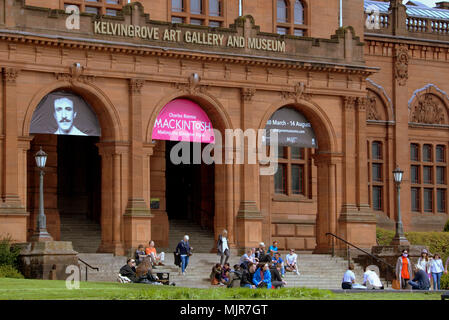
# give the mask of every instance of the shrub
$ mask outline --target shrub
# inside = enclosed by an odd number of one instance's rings
[[[18,258],[20,251],[20,249],[12,246],[11,244],[12,242],[10,237],[5,237],[7,238],[0,239],[0,266],[4,266],[4,265],[8,266],[17,267],[18,262]]]
[[[24,277],[19,271],[12,266],[10,265],[0,265],[0,278],[10,278],[23,279]]]
[[[448,220],[445,225],[443,231],[445,232],[449,232],[449,220]]]
[[[449,290],[449,274],[443,274],[443,276],[442,276],[440,284],[441,284],[441,289],[444,290]]]
[[[449,255],[449,233],[443,232],[408,232],[404,234],[412,245],[420,245],[427,246],[431,253],[439,253],[443,259],[443,263]],[[393,231],[377,228],[376,232],[378,244],[381,245],[389,245],[395,234],[395,232]]]

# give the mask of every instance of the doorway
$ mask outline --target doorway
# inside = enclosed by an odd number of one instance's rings
[[[92,252],[96,252],[101,242],[101,230],[100,226],[101,214],[101,161],[96,144],[99,142],[99,137],[92,137],[59,135],[57,138],[57,153],[58,157],[57,166],[57,204],[60,217],[61,227],[61,240],[72,241],[75,251],[86,253]]]
[[[179,142],[173,141],[165,141],[166,146],[165,150],[166,164],[166,210],[171,226],[173,220],[180,221],[192,222],[198,226],[203,230],[214,231],[215,199],[215,165],[202,163],[200,164],[193,164],[193,151],[198,148],[198,144],[187,142],[181,142],[187,144],[186,148],[190,148],[190,160],[188,164],[174,164],[170,159],[170,154],[173,147]],[[201,152],[206,145],[207,144],[201,144]]]

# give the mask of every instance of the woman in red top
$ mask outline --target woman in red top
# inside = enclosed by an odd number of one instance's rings
[[[404,249],[401,256],[397,258],[396,269],[396,276],[397,280],[401,283],[401,288],[404,289],[407,287],[408,282],[411,278],[412,274],[412,270],[411,263],[408,257],[408,250]]]

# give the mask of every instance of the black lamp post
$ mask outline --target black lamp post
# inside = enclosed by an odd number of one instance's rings
[[[397,212],[396,231],[395,235],[391,243],[391,245],[410,245],[409,241],[408,241],[404,235],[401,215],[400,204],[400,185],[402,181],[403,175],[403,171],[398,167],[393,171],[394,181],[396,186],[397,194]]]
[[[36,153],[35,158],[37,166],[40,170],[40,183],[39,206],[39,211],[37,223],[37,227],[35,232],[31,238],[32,241],[52,241],[53,239],[47,231],[46,224],[46,217],[44,211],[43,183],[44,171],[45,166],[47,158],[47,155],[40,146],[40,150]]]

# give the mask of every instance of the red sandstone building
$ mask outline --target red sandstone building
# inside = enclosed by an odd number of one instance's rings
[[[63,238],[65,222],[75,218],[98,222],[99,252],[121,253],[153,238],[162,247],[167,247],[171,224],[178,219],[188,219],[218,234],[224,229],[228,230],[232,247],[244,248],[278,239],[280,247],[328,252],[331,246],[330,231],[365,249],[375,244],[375,226],[393,228],[395,220],[395,193],[392,171],[397,164],[405,172],[401,190],[401,207],[406,230],[440,230],[447,219],[447,187],[449,86],[446,81],[449,55],[449,13],[447,3],[440,3],[440,9],[422,8],[411,3],[405,6],[396,1],[344,0],[341,13],[339,0],[244,0],[239,13],[239,0],[144,0],[127,4],[121,0],[1,0],[0,5],[0,62],[2,69],[0,109],[0,174],[1,178],[0,235],[8,234],[17,242],[28,241],[36,225],[39,178],[33,155],[42,147],[48,154],[45,179],[45,209],[48,231],[55,240]],[[166,104],[187,100],[205,112],[214,128],[224,134],[227,129],[263,129],[276,110],[287,107],[301,114],[310,122],[316,135],[318,148],[280,147],[279,169],[274,176],[259,175],[260,164],[208,164],[175,166],[168,160],[173,142],[153,138],[154,125]],[[67,136],[30,130],[45,100],[53,94],[68,94],[83,101],[90,107],[100,133],[87,136]],[[74,4],[81,10],[79,29],[66,26],[70,16],[63,9]],[[374,4],[378,10],[379,18],[374,24],[365,24]],[[225,150],[235,155],[238,149]]]

